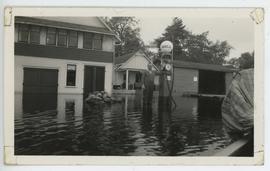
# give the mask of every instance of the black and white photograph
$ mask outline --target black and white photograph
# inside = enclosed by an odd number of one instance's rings
[[[149,14],[146,9],[136,13],[131,14],[119,11],[111,15],[99,14],[86,16],[54,15],[14,15],[12,22],[14,35],[13,46],[14,57],[13,61],[14,97],[13,121],[14,141],[14,156],[125,156],[194,157],[254,157],[254,137],[256,133],[254,129],[255,120],[254,115],[254,71],[256,58],[255,37],[255,25],[262,22],[252,16],[252,12],[259,12],[255,9],[223,9],[206,12],[194,9],[187,10],[191,15],[180,15],[184,12],[174,12],[163,15],[161,9],[159,15]]]

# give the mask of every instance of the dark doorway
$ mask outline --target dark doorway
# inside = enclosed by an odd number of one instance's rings
[[[199,93],[202,94],[225,94],[225,74],[224,72],[210,71],[203,70],[199,70]]]
[[[96,91],[104,91],[105,75],[105,67],[93,66],[85,66],[84,75],[84,97],[87,97],[89,93]]]
[[[42,111],[47,110],[56,109],[57,105],[58,80],[58,70],[52,69],[27,68],[24,68],[24,72],[23,93],[23,111],[25,112]]]

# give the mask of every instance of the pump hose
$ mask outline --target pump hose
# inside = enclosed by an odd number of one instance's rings
[[[172,102],[173,102],[174,106],[175,107],[173,107],[171,112],[172,112],[176,109],[177,105],[175,101],[175,100],[172,95],[174,84],[174,67],[172,67],[172,84],[170,87],[169,82],[168,78],[167,80],[167,85],[169,92],[169,97]]]

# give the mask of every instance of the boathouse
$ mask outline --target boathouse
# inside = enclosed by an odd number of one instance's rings
[[[182,61],[175,60],[173,66],[174,64],[174,88],[173,90],[174,94],[189,95],[221,95],[221,96],[225,95],[229,87],[232,80],[234,74],[237,70],[235,68],[219,65],[199,63],[190,62]]]
[[[81,18],[71,17],[15,17],[15,50],[15,93],[22,93],[35,94],[44,93],[48,95],[61,93],[66,94],[87,94],[90,92],[104,90],[111,94],[112,86],[113,61],[114,55],[114,42],[118,40],[117,36],[113,32],[104,22],[100,17],[85,17]]]
[[[141,50],[139,50],[134,52],[120,56],[115,58],[114,74],[113,83],[113,92],[116,93],[125,93],[132,94],[136,92],[136,90],[137,90],[141,89],[142,83],[142,73],[147,71],[148,69],[148,64],[152,64],[153,65],[152,70],[157,73],[158,69],[154,64],[153,64],[151,59]],[[155,79],[155,85],[158,85],[158,75]]]

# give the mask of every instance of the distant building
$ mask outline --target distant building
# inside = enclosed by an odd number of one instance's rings
[[[234,74],[237,70],[235,68],[219,65],[199,63],[180,61],[174,60],[174,85],[173,94],[179,94],[183,95],[188,94],[206,94],[225,95],[229,87],[232,80]]]
[[[72,94],[83,94],[87,95],[89,92],[105,90],[111,94],[112,86],[113,58],[114,56],[114,43],[117,38],[108,26],[98,17],[87,17],[83,18],[69,17],[15,17],[15,93],[42,93],[53,94],[57,93]]]
[[[149,63],[153,64],[151,60],[143,51],[140,50],[135,52],[127,54],[124,55],[116,58],[115,61],[114,72],[113,85],[114,89],[113,92],[118,93],[135,93],[135,90],[141,89],[142,83],[142,73],[147,71],[148,70],[147,66]],[[153,65],[152,70],[154,71],[158,71],[158,68],[154,65]],[[156,77],[155,84],[158,84],[158,77]]]

